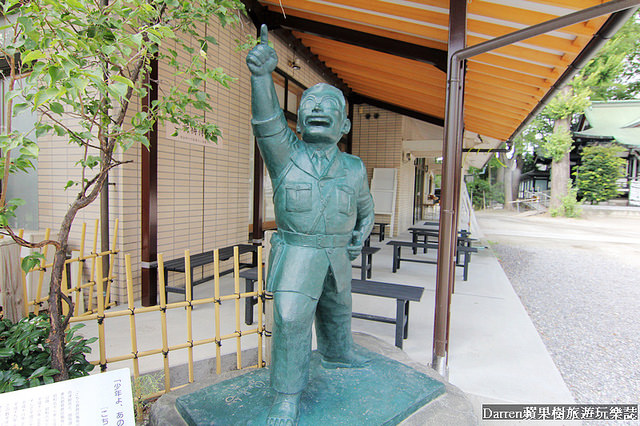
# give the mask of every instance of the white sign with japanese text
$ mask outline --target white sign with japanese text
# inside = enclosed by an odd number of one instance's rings
[[[41,386],[0,394],[0,424],[7,426],[84,426],[88,425],[105,426],[135,426],[130,372],[127,368],[107,372]]]
[[[629,197],[629,205],[632,206],[640,206],[640,181],[637,180],[635,181],[630,182]]]
[[[189,129],[179,128],[176,124],[166,121],[165,128],[166,131],[165,136],[167,139],[184,142],[192,144],[210,147],[220,147],[222,143],[222,137],[219,136],[217,143],[205,139],[204,134],[196,129],[190,128]],[[177,135],[173,135],[177,132]]]

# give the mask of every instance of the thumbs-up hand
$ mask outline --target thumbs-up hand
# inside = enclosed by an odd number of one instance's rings
[[[269,74],[275,70],[278,60],[277,54],[273,48],[268,45],[268,28],[264,23],[261,28],[260,42],[249,52],[246,58],[246,62],[249,69],[253,75],[257,76]]]

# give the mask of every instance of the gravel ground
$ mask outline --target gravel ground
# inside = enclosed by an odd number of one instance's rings
[[[640,404],[640,214],[586,215],[581,219],[552,218],[544,215],[525,216],[506,212],[485,212],[478,214],[480,226],[527,311],[577,403],[588,404]],[[611,422],[606,424],[640,424],[636,422]]]
[[[640,268],[625,264],[613,257],[578,248],[547,248],[532,246],[496,243],[493,248],[513,286],[523,303],[569,388],[578,403],[640,403]]]

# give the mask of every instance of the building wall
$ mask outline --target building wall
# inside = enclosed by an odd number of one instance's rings
[[[412,222],[414,178],[414,167],[411,161],[403,163],[402,158],[403,122],[403,116],[377,107],[361,104],[354,107],[352,152],[363,160],[368,172],[370,182],[374,168],[396,168],[398,172],[398,179],[396,199],[396,211],[394,229],[396,233],[404,231]],[[376,221],[389,222],[390,218],[388,215],[376,215]],[[377,113],[379,118],[374,118]]]

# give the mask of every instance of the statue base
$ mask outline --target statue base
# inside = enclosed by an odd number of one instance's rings
[[[302,395],[299,425],[329,425],[348,424],[395,425],[444,392],[443,384],[403,364],[359,347],[358,351],[372,360],[365,367],[356,369],[345,368],[325,369],[320,364],[320,356],[315,351],[312,355],[309,384]],[[208,387],[196,392],[176,398],[176,408],[188,425],[264,425],[275,392],[270,387],[269,368],[252,371],[243,375]]]
[[[455,421],[449,424],[477,424],[471,405],[459,390],[444,382],[434,371],[411,362],[402,351],[368,335],[354,334],[355,342],[368,348],[358,347],[360,351],[372,359],[365,368],[353,369],[325,369],[320,364],[320,356],[314,352],[312,356],[309,386],[303,391],[301,403],[300,425],[334,424],[408,425],[440,424],[444,421]],[[195,383],[162,397],[153,406],[150,421],[151,425],[264,425],[274,394],[270,386],[269,368],[231,372],[222,375],[230,378],[219,377],[215,384]]]

